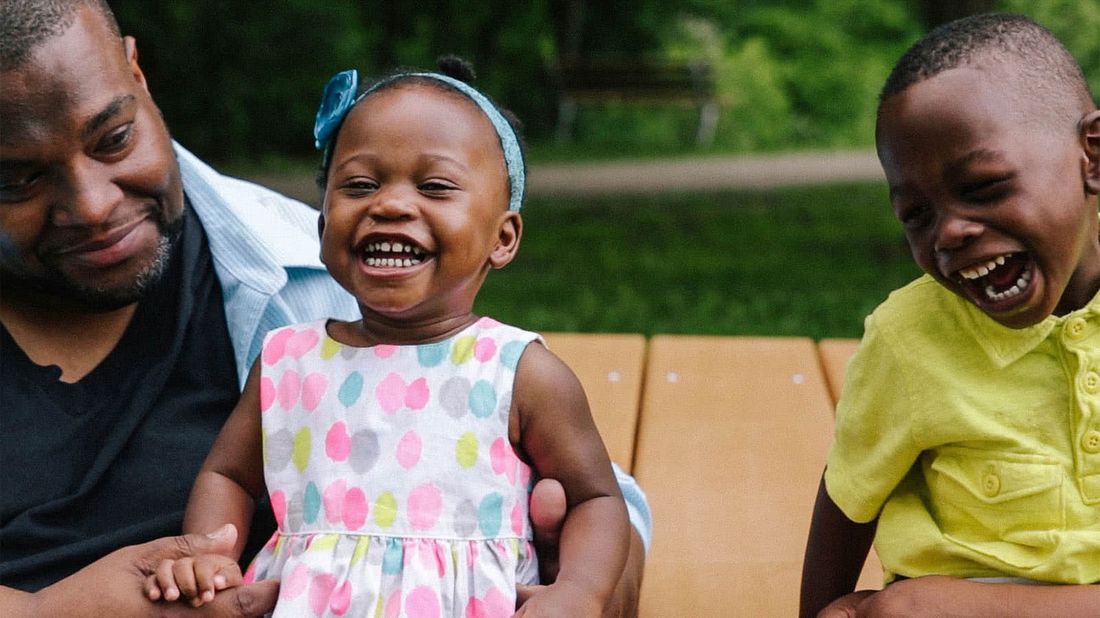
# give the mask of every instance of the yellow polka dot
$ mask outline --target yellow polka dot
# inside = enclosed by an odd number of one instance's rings
[[[374,511],[374,517],[376,524],[385,529],[391,527],[395,520],[397,515],[397,502],[392,492],[387,491],[380,495],[375,504]]]
[[[339,537],[337,534],[319,534],[314,537],[314,541],[310,544],[309,551],[314,552],[323,552],[330,551],[336,547]]]
[[[351,560],[351,564],[354,565],[358,563],[365,555],[369,549],[371,537],[367,536],[361,536],[357,541]]]
[[[327,360],[333,357],[341,348],[341,344],[329,337],[323,337],[320,355],[322,359]]]
[[[309,427],[304,427],[295,434],[292,456],[292,460],[294,464],[300,472],[304,471],[308,465],[311,451],[311,433]]]
[[[462,364],[473,358],[474,349],[476,342],[476,338],[472,336],[464,336],[456,339],[453,346],[451,356],[451,360],[453,364],[458,365]]]
[[[473,467],[477,461],[479,444],[476,435],[472,432],[465,432],[459,439],[456,446],[456,458],[460,466],[467,468]]]

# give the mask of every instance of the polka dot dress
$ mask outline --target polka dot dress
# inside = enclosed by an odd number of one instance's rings
[[[248,581],[275,579],[282,581],[275,616],[468,617],[512,616],[515,605],[515,585],[538,580],[527,505],[532,472],[516,455],[508,440],[508,420],[515,369],[524,348],[539,336],[484,317],[450,339],[432,344],[359,348],[339,344],[326,335],[324,320],[269,332],[262,351],[260,390],[265,478],[279,528],[245,573]]]

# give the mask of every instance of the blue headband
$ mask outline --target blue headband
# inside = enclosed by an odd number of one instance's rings
[[[442,74],[430,72],[400,74],[376,83],[361,94],[355,96],[358,86],[358,73],[353,69],[341,72],[332,77],[324,89],[321,104],[317,112],[314,131],[316,149],[323,150],[326,168],[331,152],[333,139],[337,130],[349,111],[360,101],[379,88],[396,80],[414,77],[433,79],[447,84],[475,103],[488,118],[496,131],[503,153],[509,180],[509,210],[520,211],[525,189],[525,176],[523,160],[518,137],[512,127],[487,97],[466,83]]]

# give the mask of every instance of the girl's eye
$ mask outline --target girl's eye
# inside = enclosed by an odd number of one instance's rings
[[[419,186],[420,190],[431,193],[441,193],[456,189],[454,185],[445,181],[433,180],[422,182]]]
[[[370,193],[377,190],[378,183],[369,179],[356,178],[347,180],[340,185],[340,189],[352,195],[361,195]]]

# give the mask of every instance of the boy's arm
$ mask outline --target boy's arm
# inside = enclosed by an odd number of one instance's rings
[[[823,475],[821,480],[812,518],[803,567],[801,586],[800,617],[812,618],[832,602],[853,590],[874,537],[876,521],[862,524],[851,521],[833,501],[827,492]]]
[[[847,616],[876,617],[950,615],[959,617],[992,618],[1026,616],[1037,618],[1076,617],[1096,616],[1100,601],[1100,585],[1037,585],[1002,583],[986,583],[942,576],[930,576],[896,582],[883,590],[863,599],[848,599],[835,603],[821,616],[838,618]]]
[[[539,343],[528,345],[518,364],[509,432],[512,443],[521,446],[540,476],[557,480],[564,488],[568,512],[561,533],[559,549],[560,566],[554,586],[589,592],[603,606],[607,604],[620,579],[631,545],[631,536],[625,506],[607,454],[591,416],[585,395],[578,379],[564,363]]]
[[[231,522],[238,530],[237,541],[233,547],[231,557],[238,560],[247,540],[256,500],[261,498],[265,490],[263,475],[260,404],[259,405],[260,361],[258,358],[252,368],[240,399],[218,435],[197,477],[189,498],[183,524],[184,533],[207,533]]]

